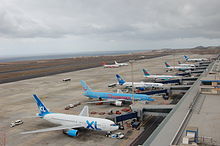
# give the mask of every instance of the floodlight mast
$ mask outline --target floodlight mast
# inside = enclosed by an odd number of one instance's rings
[[[129,62],[131,65],[131,74],[132,80],[131,78],[132,82],[132,101],[134,104],[135,99],[134,101],[134,82],[133,69],[133,65],[135,61],[136,60],[129,60]]]

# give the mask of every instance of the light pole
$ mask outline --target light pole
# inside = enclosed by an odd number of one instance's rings
[[[133,71],[133,62],[134,64],[135,60],[129,60],[129,62],[131,65],[131,74],[132,80],[131,78],[132,84],[132,101],[134,104],[135,99],[134,101],[134,84],[133,80],[134,82]]]

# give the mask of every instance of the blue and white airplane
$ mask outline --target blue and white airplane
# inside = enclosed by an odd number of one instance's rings
[[[161,87],[164,85],[162,83],[158,83],[148,82],[133,82],[134,89],[135,88],[141,89],[144,88],[148,88],[157,87]],[[116,79],[117,77],[118,83],[119,85],[128,87],[132,87],[132,82],[126,82],[125,79],[124,81],[120,75],[116,74]]]
[[[144,77],[148,78],[155,79],[167,80],[176,78],[180,78],[180,76],[165,75],[162,75],[150,74],[147,70],[143,69],[144,75]]]
[[[125,101],[130,101],[130,103],[133,99],[134,97],[134,100],[143,101],[153,101],[156,99],[150,98],[152,96],[141,94],[136,94],[120,93],[114,93],[98,92],[94,92],[89,88],[85,82],[81,80],[82,81],[80,81],[84,91],[84,95],[90,98],[98,99],[100,101],[86,102],[89,103],[111,103],[117,106],[122,106],[122,102]]]
[[[60,126],[49,128],[32,131],[23,132],[20,134],[25,134],[36,133],[52,131],[59,130],[64,130],[65,133],[70,136],[76,136],[78,135],[78,131],[77,128],[83,128],[100,131],[104,131],[108,132],[116,130],[120,127],[113,122],[113,121],[106,119],[99,118],[89,117],[89,113],[88,106],[84,106],[83,110],[81,111],[79,115],[73,115],[58,113],[49,112],[49,111],[37,96],[38,95],[33,95],[34,99],[37,104],[39,112],[37,115],[37,116],[50,122],[56,124],[60,125]]]
[[[208,61],[208,59],[206,58],[195,58],[191,59],[187,56],[185,55],[183,56],[185,60],[185,61],[190,62],[195,62]]]

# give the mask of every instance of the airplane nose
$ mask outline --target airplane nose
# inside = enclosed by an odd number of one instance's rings
[[[111,126],[108,128],[112,129],[109,131],[114,131],[119,129],[119,125],[117,125],[114,123],[109,125]]]
[[[115,129],[113,130],[118,130],[119,128],[119,126],[115,126]]]
[[[111,131],[114,131],[119,129],[119,128],[118,124],[117,126],[113,126],[111,127]]]

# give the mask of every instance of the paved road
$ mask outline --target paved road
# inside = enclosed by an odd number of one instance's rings
[[[145,127],[143,132],[129,145],[132,146],[142,145],[151,134],[157,127],[162,121],[165,118],[163,117],[159,117],[155,116],[153,117],[149,117],[149,119],[147,119],[147,121],[144,126]]]

